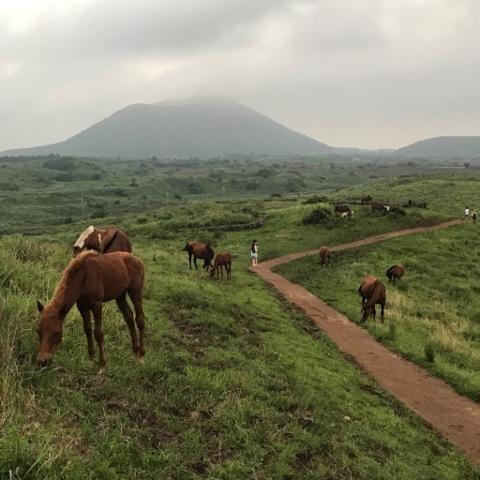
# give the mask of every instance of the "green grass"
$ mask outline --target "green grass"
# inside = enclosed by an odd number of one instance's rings
[[[68,256],[64,245],[53,242],[45,252],[32,240],[5,237],[1,242],[1,264],[10,266],[2,272],[2,433],[0,441],[0,478],[90,478],[101,479],[140,478],[218,478],[231,479],[266,478],[332,479],[415,478],[474,479],[478,473],[467,462],[338,353],[332,344],[303,318],[274,297],[259,279],[237,265],[231,282],[206,281],[205,274],[187,271],[185,257],[176,251],[174,244],[137,243],[137,253],[145,260],[148,271],[146,301],[148,350],[144,366],[136,363],[130,350],[128,332],[112,304],[105,308],[107,371],[97,375],[97,367],[87,359],[85,342],[78,313],[68,316],[63,341],[52,367],[43,371],[32,366],[37,344],[33,329],[36,317],[34,298],[48,297]]]
[[[37,369],[33,364],[38,344],[34,328],[37,318],[35,299],[48,300],[70,256],[70,248],[84,221],[55,229],[43,227],[43,235],[31,238],[20,235],[0,237],[0,352],[2,367],[0,398],[0,478],[17,479],[201,479],[439,479],[479,479],[478,470],[340,354],[331,342],[300,314],[281,301],[258,277],[247,272],[249,243],[253,236],[259,240],[261,259],[324,244],[338,243],[410,225],[429,223],[446,215],[433,210],[408,212],[407,217],[373,217],[367,208],[355,208],[355,217],[349,222],[332,221],[318,226],[303,226],[302,217],[316,206],[286,199],[268,201],[240,200],[225,202],[205,201],[167,206],[136,214],[122,212],[105,219],[128,230],[136,252],[146,263],[147,354],[144,366],[134,361],[127,329],[113,303],[104,307],[107,367],[103,375],[87,357],[86,344],[78,312],[69,314],[64,329],[64,338],[50,369]],[[189,271],[186,256],[180,250],[186,239],[211,239],[217,251],[228,250],[238,255],[233,264],[233,279],[228,282],[210,281],[203,272]],[[248,224],[262,217],[265,223],[259,229],[228,231],[240,218]],[[389,331],[392,337],[399,335],[399,328]]]

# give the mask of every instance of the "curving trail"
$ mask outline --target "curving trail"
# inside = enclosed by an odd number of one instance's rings
[[[426,371],[393,353],[378,342],[359,326],[302,287],[271,271],[273,267],[307,256],[318,254],[318,249],[290,254],[260,263],[258,267],[250,269],[272,285],[290,302],[304,311],[336,344],[340,350],[351,357],[360,367],[371,375],[383,388],[394,396],[470,457],[475,462],[480,464],[480,405],[457,393],[443,381],[433,377]],[[442,229],[463,223],[460,219],[426,227],[411,228],[379,235],[337,246],[331,250],[339,251],[371,244],[402,236]]]

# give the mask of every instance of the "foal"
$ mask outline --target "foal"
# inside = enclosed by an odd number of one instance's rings
[[[231,278],[231,272],[232,256],[227,252],[217,254],[214,260],[213,266],[210,272],[210,277],[213,278],[216,272],[217,279],[219,276],[219,269],[223,280],[223,268],[224,266],[227,274],[227,280]]]
[[[37,329],[40,343],[37,359],[38,365],[45,365],[51,362],[55,351],[61,342],[63,321],[75,303],[82,317],[89,355],[93,360],[94,352],[91,321],[91,311],[95,320],[94,336],[99,349],[99,362],[101,367],[105,366],[104,339],[102,328],[102,303],[115,299],[118,307],[121,311],[130,331],[133,352],[140,360],[145,356],[144,337],[144,314],[143,309],[144,265],[139,259],[127,252],[115,252],[101,255],[94,252],[83,252],[73,259],[66,268],[50,302],[44,306],[37,300],[37,307],[40,313],[40,321]],[[135,311],[135,320],[126,299],[127,292],[133,304]],[[138,329],[138,339],[135,324]]]

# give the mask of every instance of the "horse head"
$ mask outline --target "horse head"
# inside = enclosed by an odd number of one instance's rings
[[[100,251],[102,240],[102,236],[99,230],[92,225],[91,225],[79,236],[75,243],[73,247],[73,256],[75,257],[80,253],[85,250],[93,250]]]
[[[62,341],[62,331],[63,321],[68,311],[67,307],[63,306],[59,308],[51,305],[44,306],[40,301],[37,301],[37,308],[40,314],[40,320],[38,324],[37,331],[39,339],[39,348],[37,356],[37,364],[40,366],[47,366],[52,362],[53,356],[55,351]]]

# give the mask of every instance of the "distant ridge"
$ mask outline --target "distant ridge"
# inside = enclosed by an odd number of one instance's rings
[[[268,155],[315,154],[333,151],[331,147],[290,129],[262,114],[231,99],[220,97],[203,97],[191,99],[168,100],[152,104],[133,104],[114,113],[110,116],[62,142],[44,146],[3,151],[1,155],[23,156],[56,154],[73,156],[118,158],[144,158],[152,156],[167,157],[208,157],[231,154],[264,154]]]
[[[396,151],[400,154],[410,156],[416,156],[428,158],[458,158],[471,159],[480,157],[480,136],[442,136],[440,137],[435,137],[423,140],[401,148]]]

